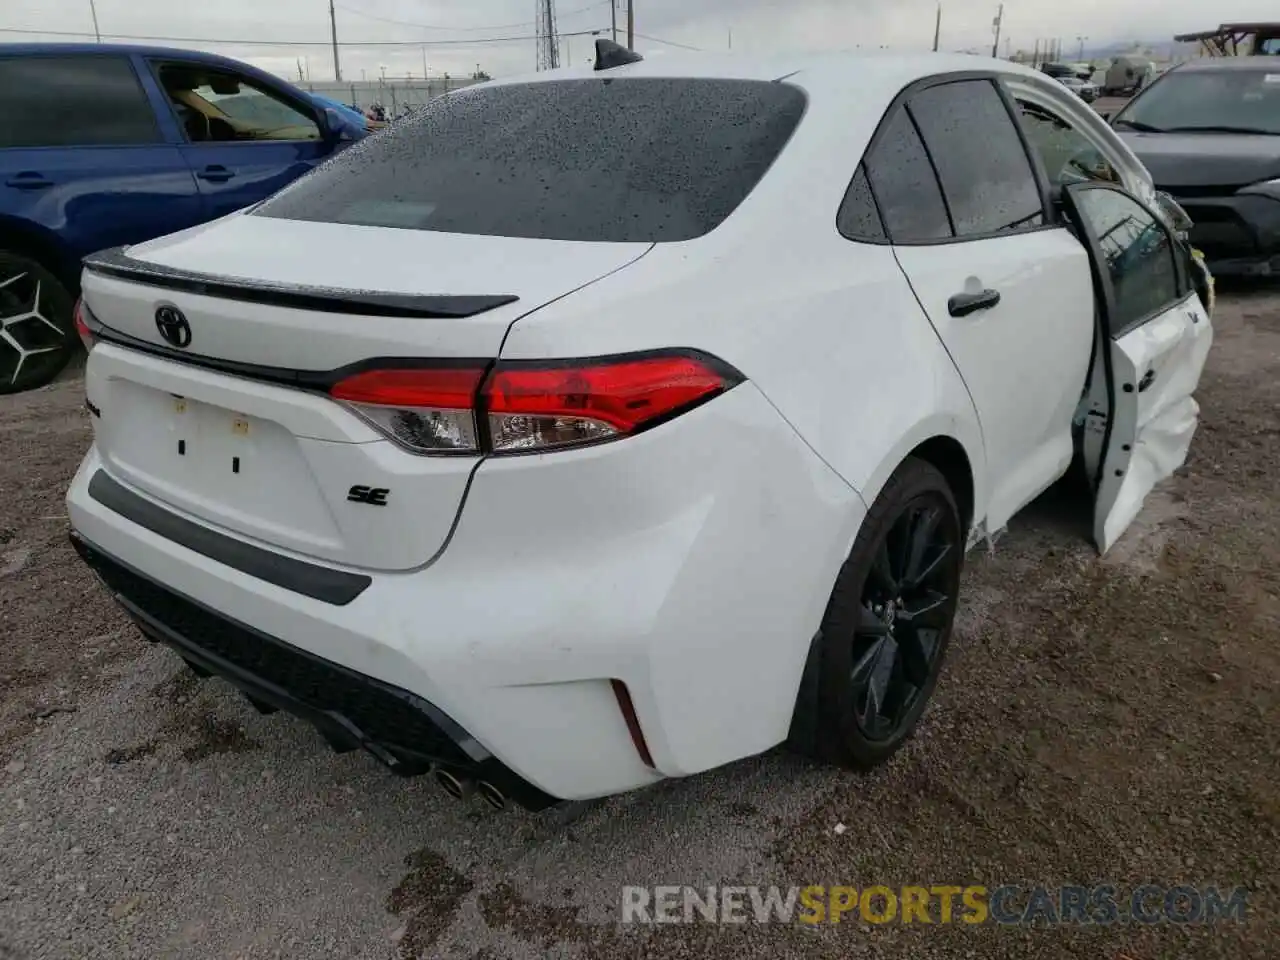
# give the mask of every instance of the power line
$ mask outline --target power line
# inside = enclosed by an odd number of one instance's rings
[[[634,35],[643,39],[686,50],[697,52],[706,52],[701,48],[671,41],[637,32]]]
[[[536,22],[531,21],[474,27],[451,27],[382,17],[339,4],[338,9],[367,19],[396,25],[451,32],[459,32],[512,29],[522,27],[534,26]],[[594,3],[565,13],[557,13],[558,18],[575,15],[602,7],[608,4],[612,0],[598,0]]]
[[[241,38],[189,37],[102,33],[103,38],[117,40],[227,45],[232,46],[248,45],[257,46],[330,46],[331,40],[304,41],[294,40],[272,40]],[[409,47],[416,48],[424,46],[463,46],[536,40],[536,35],[439,40],[373,41],[354,41],[342,40],[340,45],[346,47]],[[95,34],[75,31],[41,30],[0,27],[0,33],[25,35],[91,38]],[[584,30],[558,34],[561,37],[600,35],[608,32],[608,27],[594,30]]]

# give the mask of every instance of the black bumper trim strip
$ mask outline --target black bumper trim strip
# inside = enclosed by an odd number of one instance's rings
[[[127,489],[100,468],[91,479],[88,488],[90,497],[107,508],[157,535],[232,568],[287,590],[336,606],[346,605],[360,595],[373,581],[369,576],[336,570],[283,556],[214,531],[177,515]]]

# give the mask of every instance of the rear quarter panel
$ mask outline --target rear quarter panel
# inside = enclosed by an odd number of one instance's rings
[[[703,237],[682,243],[661,244],[631,267],[515,322],[503,346],[503,358],[590,356],[662,347],[696,347],[713,353],[743,371],[818,455],[871,503],[896,466],[917,445],[935,435],[951,436],[965,446],[974,474],[976,518],[981,519],[987,486],[981,440],[973,407],[963,383],[918,304],[889,247],[848,242],[836,229],[837,211],[865,147],[898,87],[868,97],[861,87],[824,83],[821,95],[811,94],[807,114],[779,159],[743,203],[724,223]]]
[[[973,472],[978,519],[988,496],[983,448],[971,400],[961,378],[921,310],[889,247],[854,244],[839,236],[832,225],[829,237],[775,248],[762,255],[743,249],[736,258],[708,263],[677,245],[661,246],[627,269],[515,323],[501,354],[510,359],[604,355],[664,347],[692,347],[708,351],[736,367],[754,383],[811,448],[870,504],[898,464],[919,444],[936,435],[952,437],[965,447]]]

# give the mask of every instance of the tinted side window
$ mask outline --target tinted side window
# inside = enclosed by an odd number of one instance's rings
[[[159,141],[154,114],[129,61],[123,57],[93,56],[25,57],[0,58],[0,148],[145,144]]]
[[[1180,287],[1174,245],[1166,228],[1136,200],[1117,190],[1106,188],[1073,191],[1072,196],[1075,206],[1098,240],[1114,293],[1115,310],[1110,320],[1112,337],[1118,336],[1180,299]]]
[[[887,239],[884,227],[868,182],[866,171],[864,165],[859,165],[857,172],[847,190],[838,214],[837,226],[841,234],[849,239],[858,240],[883,241]]]
[[[1042,201],[1030,162],[1015,126],[994,84],[986,79],[948,83],[926,89],[912,97],[908,106],[936,168],[954,223],[957,236],[988,234],[1040,226],[1044,222]]]
[[[894,243],[951,238],[952,229],[936,176],[914,124],[904,109],[899,108],[881,127],[878,137],[865,162],[869,182],[879,204],[885,227]]]
[[[1104,155],[1088,138],[1060,118],[1036,105],[1019,102],[1020,122],[1029,142],[1040,158],[1051,184],[1058,185],[1089,181],[1119,182],[1120,178]]]
[[[191,142],[216,142],[274,140],[320,140],[321,133],[315,120],[270,92],[259,88],[256,84],[232,74],[213,71],[191,64],[164,64],[159,71],[160,81],[181,123],[187,140]]]

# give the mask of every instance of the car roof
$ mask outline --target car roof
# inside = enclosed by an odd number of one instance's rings
[[[0,43],[0,57],[67,55],[83,56],[87,55],[116,56],[137,54],[149,57],[162,57],[166,59],[177,59],[214,65],[233,66],[238,69],[253,68],[237,60],[206,52],[154,45],[81,43],[50,43]]]
[[[845,90],[852,80],[867,94],[879,93],[887,101],[905,86],[918,79],[941,74],[970,71],[1016,74],[1046,79],[1043,74],[1009,61],[965,54],[881,52],[836,52],[805,55],[754,56],[724,53],[694,54],[641,51],[645,60],[597,72],[590,67],[570,67],[494,80],[480,86],[544,82],[567,79],[597,77],[636,77],[695,78],[791,81],[813,91],[826,87]]]
[[[1280,74],[1280,57],[1261,55],[1256,56],[1204,57],[1188,61],[1173,68],[1170,72],[1206,72],[1253,71]]]

